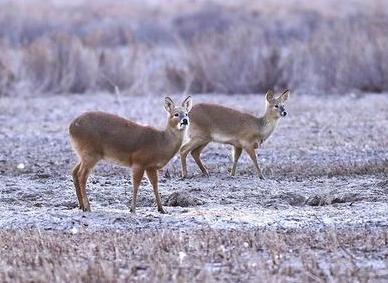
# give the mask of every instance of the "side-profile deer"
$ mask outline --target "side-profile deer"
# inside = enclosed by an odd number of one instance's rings
[[[211,142],[230,144],[233,146],[233,166],[230,175],[235,176],[237,163],[243,149],[247,152],[253,162],[259,177],[265,179],[258,164],[255,151],[273,132],[277,125],[279,118],[286,115],[284,104],[290,94],[289,90],[284,91],[277,99],[271,90],[266,93],[266,108],[264,116],[259,118],[247,113],[245,113],[229,108],[212,104],[196,104],[190,113],[190,127],[188,131],[189,141],[183,145],[180,151],[182,171],[182,177],[187,177],[187,167],[186,158],[189,151],[204,175],[209,173],[203,164],[200,158],[201,151]]]
[[[158,179],[157,170],[162,168],[178,151],[182,143],[185,131],[189,123],[188,113],[192,107],[192,101],[189,96],[183,101],[182,106],[176,106],[170,97],[166,97],[164,107],[168,114],[166,130],[158,130],[148,126],[143,126],[115,115],[102,112],[90,112],[82,114],[70,124],[69,131],[73,147],[79,157],[79,163],[74,167],[72,175],[80,208],[84,211],[90,211],[90,205],[86,193],[86,185],[88,177],[93,167],[102,159],[108,160],[132,168],[133,197],[131,207],[131,212],[135,212],[138,189],[145,171],[154,192],[158,211],[165,214],[158,190]]]

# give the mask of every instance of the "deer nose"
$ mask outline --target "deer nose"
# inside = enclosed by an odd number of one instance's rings
[[[283,117],[287,115],[287,112],[283,111],[281,114],[282,117],[283,115]]]
[[[182,121],[183,126],[184,125],[188,125],[188,121],[185,117]]]

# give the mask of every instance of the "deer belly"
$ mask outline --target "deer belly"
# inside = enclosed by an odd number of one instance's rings
[[[132,164],[130,156],[131,155],[126,152],[121,152],[113,150],[104,150],[103,158],[109,162],[113,162],[112,163],[124,166],[129,166],[129,168]]]
[[[226,144],[230,144],[235,146],[237,147],[241,147],[241,144],[237,138],[229,135],[228,135],[220,133],[213,133],[211,136],[214,142]]]

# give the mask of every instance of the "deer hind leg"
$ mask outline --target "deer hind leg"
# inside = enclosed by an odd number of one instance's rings
[[[252,161],[255,167],[257,174],[260,179],[264,179],[264,177],[258,164],[256,155],[255,148],[253,147],[247,147],[245,149]]]
[[[231,176],[235,176],[236,171],[237,163],[240,157],[242,152],[242,148],[234,146],[233,149],[233,164],[231,172]]]
[[[146,171],[150,184],[152,185],[156,201],[158,211],[161,213],[165,214],[167,212],[163,209],[160,196],[158,189],[158,179],[157,170],[155,169],[147,169]]]
[[[89,157],[82,160],[81,160],[77,176],[79,187],[80,197],[82,201],[80,206],[83,211],[90,211],[90,205],[86,192],[86,187],[87,181],[91,171],[96,164],[99,160],[101,158],[95,158],[97,157],[91,158]]]
[[[191,151],[191,154],[193,158],[197,164],[204,175],[208,175],[208,172],[205,166],[204,166],[200,157],[200,155],[203,149],[207,146],[208,142],[204,143],[206,144],[203,144],[196,148]]]
[[[190,141],[182,146],[180,150],[181,162],[182,174],[182,178],[187,177],[187,165],[186,160],[188,153],[200,146],[205,145],[209,142],[202,139],[191,139]]]
[[[82,198],[81,190],[78,177],[78,174],[81,163],[78,163],[73,169],[72,173],[73,181],[75,188],[78,201],[79,205],[79,208],[83,210],[84,208]]]
[[[134,213],[136,212],[136,207],[138,190],[141,182],[141,180],[144,174],[144,169],[140,167],[134,167],[132,171],[132,175],[133,193],[131,207],[131,212]]]

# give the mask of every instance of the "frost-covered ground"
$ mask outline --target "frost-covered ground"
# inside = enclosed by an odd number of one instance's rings
[[[162,97],[121,97],[121,104],[114,96],[106,94],[89,95],[57,96],[28,98],[0,98],[0,229],[38,228],[48,230],[84,231],[107,230],[128,230],[133,228],[172,229],[220,228],[294,230],[317,231],[329,226],[337,229],[376,228],[388,228],[388,95],[355,95],[319,97],[292,94],[287,109],[288,115],[279,123],[279,127],[259,152],[259,161],[267,178],[263,181],[256,178],[250,161],[244,153],[240,160],[237,177],[231,178],[228,174],[231,164],[230,146],[213,144],[203,151],[203,160],[212,173],[210,177],[203,177],[191,158],[189,164],[190,179],[181,180],[179,175],[180,161],[176,157],[160,173],[160,192],[168,213],[164,215],[157,213],[151,188],[146,179],[142,183],[137,214],[132,216],[127,207],[131,197],[130,170],[103,163],[99,164],[89,180],[88,189],[92,213],[83,213],[77,208],[76,197],[70,174],[76,159],[69,143],[67,128],[70,121],[84,111],[99,109],[120,114],[131,119],[158,127],[163,127],[165,122]],[[241,96],[201,95],[193,97],[195,103],[202,101],[211,101],[228,105],[254,113],[263,113],[265,97],[257,95]],[[171,206],[186,203],[187,207]]]

